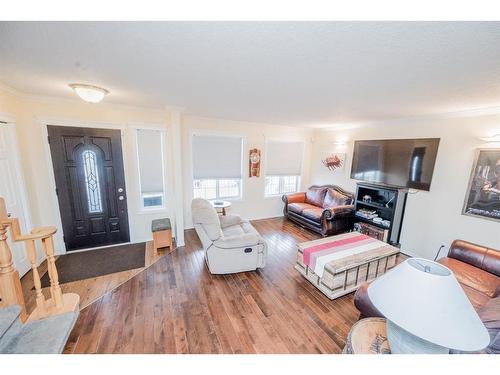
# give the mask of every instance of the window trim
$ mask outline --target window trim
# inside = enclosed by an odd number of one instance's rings
[[[283,196],[285,194],[291,194],[295,193],[300,192],[301,184],[301,175],[265,175],[264,178],[264,198],[274,198]],[[266,191],[266,179],[269,177],[279,177],[279,188],[280,192],[279,193],[275,194],[267,194]],[[292,192],[281,192],[283,190],[284,182],[284,177],[297,177],[296,188],[296,190]]]
[[[162,128],[157,127],[141,126],[136,126],[132,129],[134,129],[135,138],[136,160],[137,180],[138,196],[138,214],[146,214],[165,211],[167,208],[166,197],[167,195],[165,179],[166,177],[165,168],[166,164],[165,155],[166,155],[164,147],[165,149],[166,130]],[[144,207],[144,200],[142,192],[141,179],[141,175],[139,157],[139,152],[138,135],[140,130],[158,131],[160,134],[160,141],[161,146],[160,149],[161,153],[162,169],[162,186],[163,190],[162,197],[162,206]]]
[[[194,128],[189,130],[189,172],[191,179],[191,183],[190,194],[191,200],[194,199],[194,181],[196,180],[194,177],[193,152],[193,136],[214,136],[227,137],[240,138],[242,147],[241,150],[241,166],[240,189],[239,197],[231,198],[224,198],[224,200],[234,202],[239,201],[243,201],[244,197],[246,180],[245,171],[246,166],[245,151],[247,148],[247,138],[245,135],[235,132],[236,133],[206,129]],[[217,180],[215,177],[211,179]]]
[[[263,194],[265,199],[274,199],[281,196],[285,194],[293,194],[291,193],[284,193],[268,195],[266,193],[266,185],[265,181],[266,177],[276,177],[273,175],[267,175],[268,155],[268,146],[270,142],[283,143],[296,143],[294,142],[302,143],[302,153],[300,173],[299,175],[292,175],[298,177],[297,186],[297,191],[295,192],[300,192],[302,187],[302,179],[304,172],[304,167],[306,159],[306,153],[307,143],[303,139],[292,137],[284,139],[279,138],[275,137],[265,137],[264,168],[264,188]]]

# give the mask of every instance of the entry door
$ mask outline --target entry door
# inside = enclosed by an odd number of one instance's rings
[[[129,229],[120,130],[52,126],[48,126],[49,141],[56,184],[56,191],[58,198],[65,242],[67,250],[72,250],[126,242],[129,242]]]
[[[21,171],[16,158],[19,153],[17,146],[17,140],[15,136],[15,128],[13,124],[8,124],[0,123],[0,197],[4,197],[7,211],[11,216],[19,219],[21,232],[28,233],[28,217],[21,192],[23,188],[23,180],[20,175]],[[30,269],[30,265],[23,242],[12,242],[10,228],[7,232],[9,246],[11,250],[14,264],[21,277]]]

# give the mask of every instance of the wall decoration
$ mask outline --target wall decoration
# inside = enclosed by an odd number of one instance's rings
[[[346,154],[344,153],[325,153],[324,157],[321,160],[324,166],[328,168],[331,171],[339,171],[344,170],[345,164]]]
[[[260,175],[260,169],[261,151],[257,149],[251,149],[249,152],[249,177],[259,177]]]
[[[475,216],[497,221],[500,221],[500,149],[479,149],[475,159],[465,199],[462,213],[465,215]]]

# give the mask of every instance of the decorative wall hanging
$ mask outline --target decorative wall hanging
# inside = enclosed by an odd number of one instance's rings
[[[321,160],[324,166],[328,168],[331,171],[338,171],[343,170],[345,166],[345,162],[346,154],[344,153],[328,153]]]
[[[260,169],[261,151],[257,149],[251,149],[249,152],[249,177],[259,177],[260,175]]]
[[[496,221],[500,221],[500,148],[495,149],[479,149],[476,155],[465,199],[462,213],[465,215],[480,217]]]

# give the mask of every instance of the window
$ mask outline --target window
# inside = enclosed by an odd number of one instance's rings
[[[296,192],[300,189],[300,176],[266,176],[265,185],[265,195],[268,196],[279,195]]]
[[[86,190],[89,213],[102,213],[102,205],[99,179],[99,175],[97,165],[97,156],[95,152],[87,149],[82,154]]]
[[[224,199],[239,198],[241,194],[242,164],[242,138],[233,136],[221,136],[193,135],[192,144],[193,152],[193,195],[195,198],[216,199]]]
[[[159,130],[143,129],[138,129],[136,134],[137,138],[137,151],[139,170],[139,176],[141,200],[141,205],[143,209],[156,209],[165,207],[163,164],[163,132]]]
[[[303,143],[297,142],[287,142],[269,141],[266,146],[266,167],[265,190],[265,196],[275,196],[298,191],[300,188],[300,178],[302,165],[303,151]]]
[[[201,180],[194,180],[194,187],[193,194],[194,198],[217,199],[221,199],[236,198],[240,197],[240,189],[241,179],[203,179]]]

